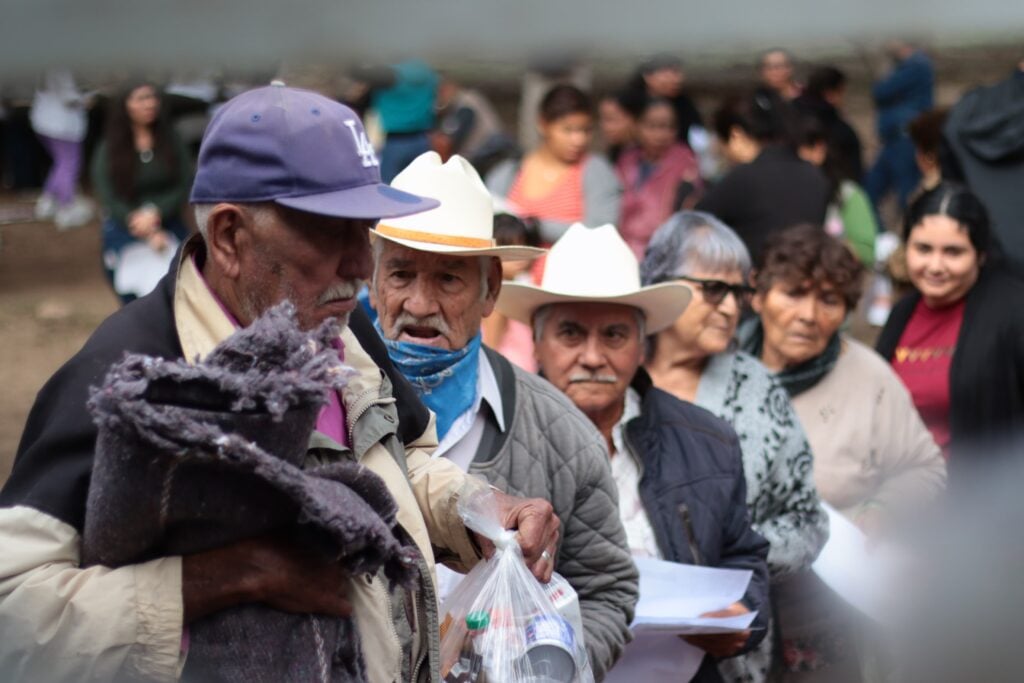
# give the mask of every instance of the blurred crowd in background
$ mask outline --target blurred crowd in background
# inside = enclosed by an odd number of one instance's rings
[[[992,66],[1006,77],[994,85],[971,90],[950,108],[935,108],[935,72],[927,50],[896,40],[886,47],[889,67],[871,86],[876,126],[870,145],[859,136],[846,111],[848,75],[834,65],[801,63],[784,48],[763,51],[747,84],[700,108],[688,93],[685,65],[676,55],[654,55],[616,88],[592,91],[587,67],[568,61],[529,70],[522,79],[516,127],[480,90],[464,86],[420,60],[361,66],[340,74],[291,68],[277,75],[289,85],[307,85],[349,105],[363,116],[386,183],[425,151],[468,159],[484,180],[495,201],[495,238],[500,245],[552,247],[573,224],[613,225],[635,255],[644,286],[681,279],[695,291],[694,299],[676,323],[648,338],[645,366],[658,388],[708,409],[731,424],[741,439],[752,523],[772,544],[768,559],[778,624],[759,650],[721,665],[731,680],[757,680],[782,669],[797,680],[863,680],[884,664],[859,615],[823,601],[807,570],[825,540],[819,498],[850,517],[869,537],[887,532],[908,509],[933,503],[949,483],[1014,434],[1024,418],[1024,314],[1020,314],[1024,237],[1024,63]],[[167,263],[193,223],[185,208],[202,133],[217,105],[254,83],[225,82],[211,76],[163,82],[138,78],[114,84],[81,82],[69,69],[42,74],[34,90],[4,92],[2,132],[3,185],[15,191],[40,191],[34,213],[64,230],[102,219],[102,268],[123,303],[143,295],[156,284],[140,264]],[[483,322],[483,341],[526,370],[537,371],[532,328],[497,312]],[[546,266],[544,258],[502,264],[506,281],[541,283]]]

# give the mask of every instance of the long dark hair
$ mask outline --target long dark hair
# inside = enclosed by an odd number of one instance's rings
[[[903,239],[907,242],[913,229],[922,223],[925,217],[932,215],[939,215],[948,217],[959,223],[966,232],[969,240],[979,256],[985,256],[994,251],[998,254],[998,245],[992,237],[989,214],[983,202],[965,186],[958,183],[946,181],[921,195],[911,203],[905,215],[903,229]]]
[[[138,153],[135,147],[131,121],[126,108],[126,101],[132,92],[146,86],[153,88],[160,100],[160,91],[153,83],[146,81],[135,81],[121,88],[114,99],[109,102],[105,134],[109,167],[113,186],[116,193],[120,198],[132,204],[137,200],[135,185],[138,157]],[[165,111],[162,105],[157,118],[150,126],[153,137],[153,147],[154,161],[165,165],[172,174],[178,174],[182,160],[178,159]]]

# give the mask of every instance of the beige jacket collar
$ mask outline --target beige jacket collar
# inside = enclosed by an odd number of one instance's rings
[[[190,364],[206,357],[214,347],[236,331],[235,323],[229,318],[203,278],[193,256],[204,248],[201,238],[192,238],[182,251],[174,297],[174,313],[176,328],[184,357]],[[346,414],[346,427],[354,451],[359,454],[374,443],[379,435],[367,434],[365,445],[352,441],[355,422],[371,405],[395,401],[390,395],[382,396],[383,384],[381,372],[350,330],[346,327],[339,336],[345,347],[345,363],[358,371],[341,392]],[[436,445],[427,440],[426,446]]]

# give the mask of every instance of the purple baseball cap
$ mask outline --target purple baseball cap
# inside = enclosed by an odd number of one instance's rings
[[[272,202],[306,212],[344,218],[374,219],[404,216],[436,208],[440,202],[395,189],[381,182],[378,160],[357,114],[346,106],[313,92],[284,86],[280,81],[269,86],[248,91],[230,100],[217,111],[203,136],[190,203],[245,202]]]

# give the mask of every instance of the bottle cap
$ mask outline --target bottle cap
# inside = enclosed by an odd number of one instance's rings
[[[487,628],[490,622],[490,615],[488,611],[483,610],[471,612],[466,616],[466,625],[469,630],[481,630]]]

